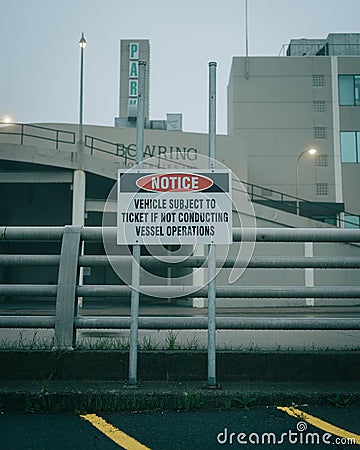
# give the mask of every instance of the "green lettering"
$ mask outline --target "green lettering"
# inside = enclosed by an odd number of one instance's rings
[[[138,43],[131,43],[130,46],[130,59],[138,59]]]
[[[130,80],[129,85],[129,96],[137,96],[138,94],[138,81],[136,80]]]
[[[137,78],[138,76],[138,66],[137,62],[133,61],[131,63],[130,61],[129,76],[131,78]]]

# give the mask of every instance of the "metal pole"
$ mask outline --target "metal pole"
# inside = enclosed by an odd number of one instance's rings
[[[80,170],[74,170],[73,175],[73,194],[72,217],[72,224],[77,225],[84,226],[85,206],[86,184],[86,176],[84,171]]]
[[[298,200],[299,196],[299,164],[301,157],[308,151],[303,151],[298,157],[296,163],[296,197]]]
[[[298,216],[300,214],[299,207],[299,163],[302,156],[307,153],[312,156],[312,155],[316,154],[317,150],[313,148],[306,150],[301,153],[300,154],[297,159],[296,164],[296,198],[297,208],[297,212]]]
[[[86,47],[87,43],[84,36],[84,33],[82,33],[81,38],[79,42],[80,49],[80,94],[79,115],[79,141],[81,147],[83,140],[83,77],[84,55],[84,48]]]
[[[83,170],[74,170],[73,195],[73,209],[72,213],[73,219],[72,221],[73,225],[79,225],[84,226],[85,214],[85,193],[86,175]],[[83,31],[79,42],[80,50],[80,87],[79,110],[79,132],[78,153],[78,157],[77,161],[79,169],[82,169],[83,136],[83,92],[84,70],[84,50],[86,47],[87,43]],[[83,285],[84,273],[84,268],[81,266],[79,274],[79,285]],[[78,305],[81,309],[83,305],[83,301],[82,297],[78,297]],[[81,255],[84,255],[85,251],[85,245],[83,240],[81,246]]]
[[[307,151],[303,151],[298,157],[296,163],[296,214],[299,215],[300,213],[299,193],[299,163],[301,158],[306,152]]]
[[[129,366],[129,373],[128,386],[137,386],[137,362],[138,340],[139,305],[140,266],[140,259],[141,249],[140,245],[133,245],[132,273],[131,306],[130,337]],[[139,86],[137,112],[136,143],[136,163],[139,164],[143,161],[144,134],[145,114],[145,89],[146,67],[146,61],[139,61]]]
[[[54,331],[54,350],[72,350],[76,345],[76,330],[74,326],[74,320],[76,315],[76,309],[75,304],[78,270],[78,262],[81,232],[81,226],[66,226],[64,232],[62,243],[58,276],[58,283],[56,303],[55,328]]]
[[[215,244],[209,244],[208,249],[208,374],[207,387],[212,388],[217,388],[216,377],[216,249]],[[216,153],[216,74],[217,62],[210,62],[209,65],[209,165],[210,169],[215,169]]]
[[[245,76],[247,80],[249,77],[249,49],[248,30],[248,2],[249,1],[245,0],[245,35],[246,33],[245,42],[246,51],[245,66]]]

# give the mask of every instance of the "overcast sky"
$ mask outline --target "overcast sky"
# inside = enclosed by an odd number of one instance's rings
[[[218,127],[218,133],[226,133],[226,90],[232,57],[245,54],[245,0],[101,0],[0,0],[0,33],[1,53],[0,88],[0,117],[11,114],[16,122],[78,122],[79,106],[79,70],[80,52],[78,43],[82,30],[88,42],[85,54],[84,123],[113,126],[119,107],[119,39],[149,39],[151,50],[150,73],[151,78],[150,105],[151,119],[164,119],[167,112],[183,112],[183,131],[207,132],[208,84],[208,61],[218,61]],[[329,33],[344,32],[360,32],[360,0],[248,0],[249,55],[278,55],[282,46],[294,38],[325,38]]]

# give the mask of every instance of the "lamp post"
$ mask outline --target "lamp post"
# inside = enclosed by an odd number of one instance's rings
[[[307,154],[311,156],[315,155],[317,152],[318,151],[314,148],[310,148],[310,149],[303,151],[298,157],[296,163],[296,194],[297,210],[297,214],[299,214],[299,164],[300,160],[303,155]]]
[[[79,112],[79,139],[80,147],[83,141],[83,78],[84,54],[84,50],[87,46],[87,42],[84,36],[83,32],[79,41],[80,51],[80,91]]]
[[[79,131],[78,154],[78,161],[77,159],[78,168],[74,170],[73,179],[73,195],[72,218],[72,225],[84,226],[85,222],[85,211],[86,179],[85,173],[82,169],[83,132],[83,89],[84,67],[84,49],[86,48],[87,42],[83,32],[79,41],[80,51],[80,86],[79,109]],[[79,285],[83,285],[84,269],[82,266],[79,272]],[[78,296],[78,308],[82,307],[83,298]],[[83,255],[85,251],[84,244],[84,240],[81,243],[81,255]]]
[[[84,48],[86,47],[87,43],[83,32],[79,41],[80,51],[80,89],[79,112],[79,139],[78,144],[77,167],[74,171],[73,184],[73,202],[72,221],[73,225],[77,225],[84,226],[85,204],[85,173],[82,169],[83,132],[83,74]]]

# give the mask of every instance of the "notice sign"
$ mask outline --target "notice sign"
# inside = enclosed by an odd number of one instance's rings
[[[231,171],[224,169],[203,169],[187,171],[159,170],[119,170],[118,175],[117,243],[121,245],[134,244],[155,245],[202,244],[228,244],[232,242],[232,211],[231,188]]]

